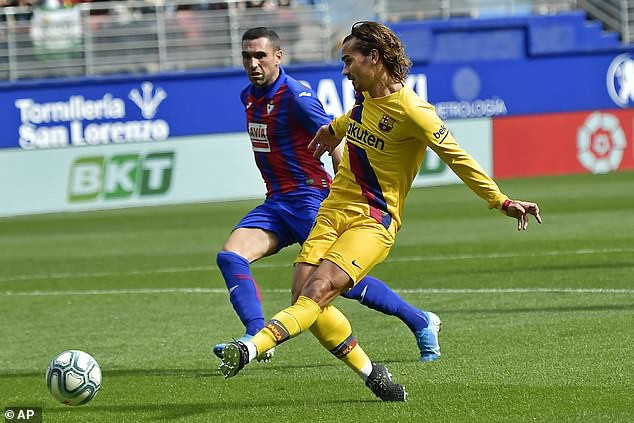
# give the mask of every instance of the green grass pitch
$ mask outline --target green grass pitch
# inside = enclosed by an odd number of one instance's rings
[[[321,348],[309,332],[279,347],[272,363],[253,363],[236,377],[225,381],[217,371],[218,361],[210,352],[213,344],[242,335],[242,327],[232,309],[220,274],[215,265],[215,254],[238,219],[258,202],[247,201],[21,217],[0,219],[0,406],[42,406],[44,422],[531,422],[634,422],[634,172],[612,174],[550,177],[500,181],[501,188],[514,197],[540,202],[544,224],[530,223],[528,232],[518,232],[514,221],[487,207],[463,185],[413,189],[409,197],[402,229],[389,258],[372,272],[417,306],[435,311],[443,321],[441,336],[442,358],[435,363],[418,363],[414,338],[403,323],[342,298],[335,301],[349,318],[359,341],[373,360],[386,363],[396,380],[406,386],[410,397],[406,403],[381,403],[349,369]],[[58,404],[47,391],[44,377],[47,364],[58,353],[67,349],[83,349],[94,356],[103,370],[103,388],[91,403],[75,408]],[[291,262],[298,248],[292,247],[253,266],[262,293],[266,318],[290,303]]]

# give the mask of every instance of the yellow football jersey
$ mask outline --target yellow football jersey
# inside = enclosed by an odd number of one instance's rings
[[[398,231],[401,224],[401,216],[404,202],[422,162],[427,147],[431,148],[474,192],[488,203],[489,208],[500,208],[508,197],[501,193],[497,185],[473,158],[458,145],[445,124],[436,113],[434,107],[421,99],[410,87],[406,86],[400,90],[385,97],[373,98],[366,92],[358,93],[353,108],[345,114],[334,119],[332,126],[337,137],[347,138],[342,161],[339,166],[328,198],[322,203],[322,207],[337,208],[344,204],[347,209],[371,216],[388,228],[393,220]]]

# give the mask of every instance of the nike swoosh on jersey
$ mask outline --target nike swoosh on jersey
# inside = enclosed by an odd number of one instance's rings
[[[352,260],[352,265],[360,269],[361,269],[361,265],[360,267],[356,262],[356,260]]]

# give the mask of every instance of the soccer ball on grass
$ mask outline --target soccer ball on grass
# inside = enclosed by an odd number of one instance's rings
[[[92,356],[85,352],[77,350],[69,350],[61,353],[52,360],[46,371],[46,380],[47,386],[53,397],[64,404],[73,406],[85,404],[95,396],[101,387],[101,370],[98,364]]]

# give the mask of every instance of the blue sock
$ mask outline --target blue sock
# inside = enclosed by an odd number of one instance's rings
[[[428,326],[428,322],[421,310],[417,309],[406,302],[383,282],[371,276],[366,276],[349,291],[342,295],[346,298],[353,299],[370,308],[381,312],[388,315],[396,316],[401,320],[414,332],[420,331]]]
[[[264,327],[264,318],[261,303],[259,290],[250,270],[250,263],[244,257],[232,252],[222,251],[217,254],[217,264],[224,278],[230,294],[230,300],[235,310],[246,329],[246,334],[255,335],[258,331]]]

